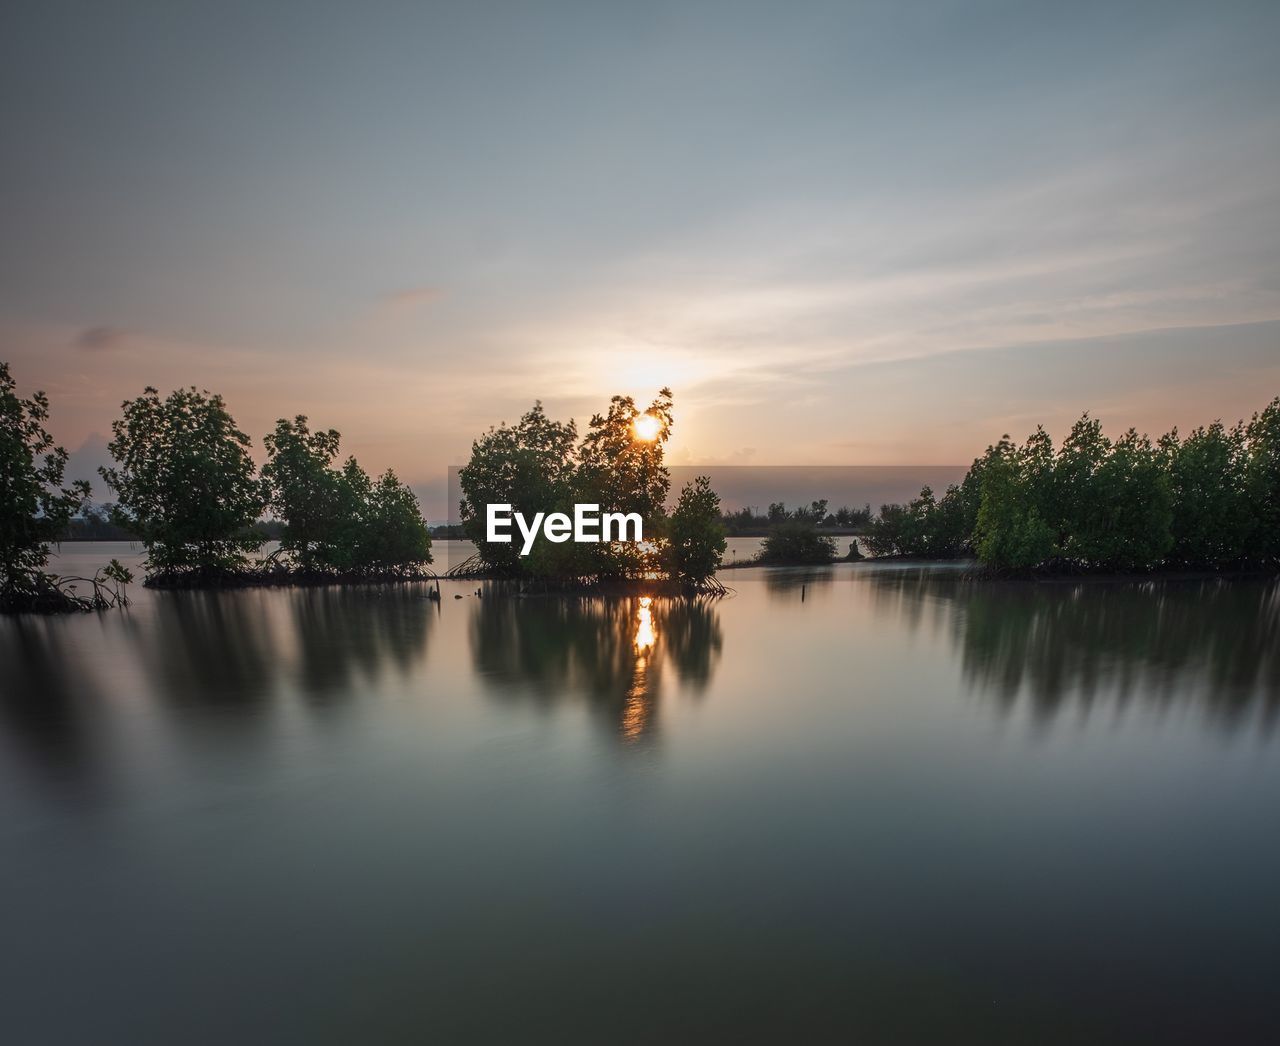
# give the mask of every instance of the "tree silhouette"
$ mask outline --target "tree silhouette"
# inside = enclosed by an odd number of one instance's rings
[[[720,498],[711,488],[708,477],[700,476],[683,488],[668,525],[666,561],[670,576],[681,584],[696,587],[706,582],[719,568],[726,546],[724,529],[720,523]]]
[[[250,438],[237,428],[221,396],[191,388],[177,390],[162,400],[155,388],[147,387],[142,396],[123,404],[123,417],[112,423],[114,438],[108,446],[116,465],[99,471],[118,497],[112,520],[138,534],[147,549],[151,569],[165,575],[190,571],[207,577],[245,565],[247,553],[261,546],[261,537],[252,529],[265,504],[264,490],[249,454]]]
[[[49,416],[48,398],[39,390],[30,399],[20,399],[7,363],[0,362],[0,568],[6,593],[18,586],[31,574],[39,572],[47,563],[50,543],[57,540],[72,515],[87,501],[91,489],[85,480],[63,486],[68,451],[56,444],[45,426]]]

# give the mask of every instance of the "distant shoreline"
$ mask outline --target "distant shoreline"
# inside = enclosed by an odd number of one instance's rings
[[[841,557],[825,563],[782,563],[751,560],[723,564],[718,571],[757,568],[788,570],[812,569],[844,565],[866,567],[882,564],[899,564],[925,567],[946,565],[955,568],[956,576],[969,580],[993,582],[1073,584],[1078,583],[1128,583],[1146,581],[1191,581],[1220,579],[1227,580],[1274,577],[1280,573],[1280,567],[1212,570],[1160,569],[1138,572],[1029,571],[1025,573],[999,572],[984,568],[972,557],[950,558],[936,558],[902,555],[887,555],[853,560]]]

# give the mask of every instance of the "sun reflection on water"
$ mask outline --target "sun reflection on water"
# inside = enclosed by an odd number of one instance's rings
[[[649,720],[653,704],[649,683],[650,662],[656,644],[657,636],[652,614],[652,597],[640,597],[637,611],[634,643],[635,659],[632,682],[627,694],[621,720],[621,734],[626,741],[634,741],[642,736]]]
[[[652,598],[647,596],[640,599],[637,616],[637,627],[634,643],[637,653],[644,654],[655,645],[656,635],[653,622],[652,609]]]

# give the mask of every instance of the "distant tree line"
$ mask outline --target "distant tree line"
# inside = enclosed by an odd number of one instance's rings
[[[1218,421],[1180,437],[1176,429],[1154,442],[1131,428],[1114,441],[1103,434],[1100,423],[1086,414],[1078,420],[1058,449],[1042,427],[1018,445],[1006,435],[975,461],[964,478],[937,499],[928,486],[907,505],[883,505],[865,540],[872,554],[941,557],[970,554],[1000,572],[1051,569],[1131,572],[1161,568],[1203,570],[1273,568],[1280,564],[1280,401],[1278,397],[1261,411],[1229,428]]]
[[[829,512],[827,499],[820,499],[790,509],[782,502],[771,503],[763,514],[756,507],[747,507],[722,515],[721,522],[729,535],[759,534],[786,523],[793,523],[825,528],[838,528],[855,531],[864,529],[871,523],[872,513],[870,504],[859,510],[845,506]]]
[[[112,505],[106,504],[99,506],[87,502],[76,515],[69,519],[65,528],[59,536],[59,540],[79,541],[133,541],[138,536],[111,521]]]
[[[548,417],[539,401],[514,424],[501,423],[474,441],[468,463],[459,472],[460,512],[464,534],[476,545],[479,568],[494,575],[553,585],[651,579],[661,575],[684,589],[715,587],[714,577],[726,546],[719,499],[704,476],[684,486],[671,513],[666,510],[671,478],[664,464],[664,447],[673,424],[672,393],[666,388],[642,411],[632,397],[614,396],[605,412],[593,415],[580,440],[574,421],[562,423]],[[572,515],[574,504],[595,504],[601,513],[638,513],[642,522],[644,542],[553,542],[541,533],[527,556],[522,556],[519,542],[488,542],[486,505],[507,504],[530,520],[538,513]]]

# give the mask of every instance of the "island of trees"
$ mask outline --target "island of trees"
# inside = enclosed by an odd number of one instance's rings
[[[312,433],[304,416],[280,420],[264,441],[267,461],[259,474],[250,453],[250,438],[238,428],[220,396],[193,388],[176,390],[165,398],[149,386],[140,397],[124,402],[109,447],[115,465],[99,470],[116,499],[105,519],[95,514],[94,523],[132,536],[142,543],[147,553],[146,585],[165,587],[390,580],[420,577],[431,560],[430,537],[413,493],[390,470],[374,479],[351,457],[338,467],[339,434],[333,430]],[[0,609],[50,611],[106,607],[123,601],[122,589],[133,576],[115,560],[94,579],[59,578],[45,571],[51,548],[89,501],[89,482],[63,483],[68,454],[45,430],[50,405],[42,393],[20,400],[6,363],[0,366]],[[280,547],[268,557],[251,558],[268,540],[260,521],[269,511],[275,518]],[[93,595],[79,595],[74,583],[89,585]]]
[[[670,475],[664,464],[664,450],[673,422],[673,394],[666,388],[642,411],[631,397],[614,395],[606,412],[592,416],[580,440],[574,421],[558,422],[548,417],[539,401],[514,424],[493,427],[474,442],[469,461],[459,472],[463,534],[475,544],[478,552],[466,568],[488,576],[510,578],[535,587],[654,585],[659,582],[684,592],[723,591],[715,576],[726,546],[719,499],[705,475],[684,486],[669,513]],[[600,512],[636,513],[642,520],[645,542],[553,542],[541,534],[526,557],[516,543],[486,541],[485,505],[508,504],[528,518],[557,511],[572,516],[574,504],[595,504]]]

